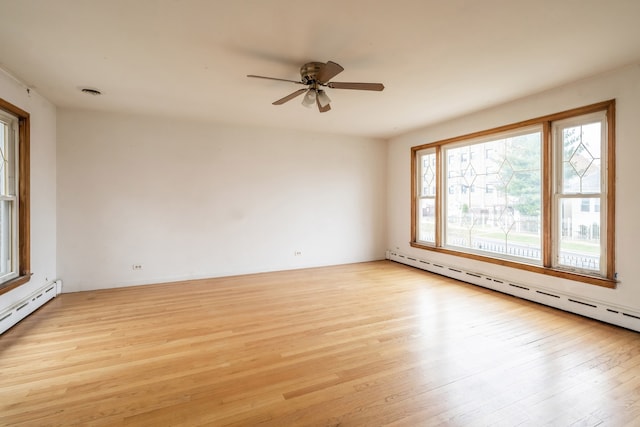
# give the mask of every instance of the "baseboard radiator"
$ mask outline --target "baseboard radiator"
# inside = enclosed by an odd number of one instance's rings
[[[6,309],[0,312],[0,335],[36,310],[47,302],[61,293],[62,283],[59,279],[42,287],[35,292]]]
[[[640,313],[626,308],[613,306],[609,304],[584,298],[579,296],[565,294],[549,289],[516,282],[461,269],[456,267],[433,262],[395,251],[389,250],[386,255],[387,259],[434,273],[525,299],[570,312],[616,325],[640,332]]]

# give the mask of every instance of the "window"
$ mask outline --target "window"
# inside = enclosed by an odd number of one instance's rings
[[[0,294],[27,282],[30,278],[29,239],[29,114],[0,98]]]
[[[606,234],[606,222],[600,212],[591,209],[592,205],[606,206],[607,185],[605,172],[606,160],[606,137],[607,119],[603,111],[554,122],[552,128],[556,171],[553,189],[553,199],[554,215],[557,219],[556,224],[560,224],[568,231],[557,240],[554,255],[553,265],[557,267],[565,267],[589,273],[604,273],[601,268],[603,258],[607,251],[606,243],[600,239],[600,229]],[[598,233],[592,233],[595,228]]]
[[[434,149],[425,149],[419,155],[419,163],[421,166],[417,171],[420,181],[420,193],[415,208],[417,211],[415,215],[417,219],[419,234],[418,238],[421,242],[430,243],[435,243],[435,205],[436,183],[436,158]]]
[[[465,191],[446,197],[443,205],[447,212],[444,222],[444,244],[448,247],[471,251],[489,252],[506,257],[534,259],[540,258],[541,238],[539,227],[529,230],[529,221],[539,222],[541,209],[541,144],[542,130],[540,126],[522,130],[483,137],[441,147],[446,153],[471,150],[485,151],[487,156],[474,159],[470,163],[460,166],[461,171],[452,171],[452,166],[448,167],[448,185],[458,184],[465,188],[477,184],[485,191],[472,195]],[[475,169],[484,173],[474,173]]]
[[[614,202],[614,100],[494,129],[412,148],[412,165],[424,164],[421,159],[428,157],[430,166],[428,171],[422,167],[413,182],[412,246],[509,266],[608,287],[615,287],[613,210]],[[419,215],[428,202],[430,216]],[[468,159],[457,163],[449,159]],[[484,156],[472,156],[476,151]]]
[[[3,282],[18,276],[17,264],[18,240],[13,238],[17,231],[18,178],[17,174],[18,170],[16,162],[18,143],[18,118],[0,111],[0,281]]]

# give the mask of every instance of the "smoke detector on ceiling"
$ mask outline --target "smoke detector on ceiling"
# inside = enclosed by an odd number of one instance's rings
[[[97,96],[101,95],[103,93],[99,90],[94,88],[81,88],[81,92],[85,93],[90,95]]]

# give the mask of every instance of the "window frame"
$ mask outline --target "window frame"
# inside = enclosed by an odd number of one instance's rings
[[[17,246],[18,276],[0,283],[0,295],[5,293],[26,283],[30,280],[32,274],[30,268],[30,114],[16,106],[0,98],[0,110],[1,110],[18,118],[18,145],[17,149],[18,185],[17,222]]]
[[[410,246],[417,248],[505,266],[575,281],[614,289],[617,283],[615,269],[615,99],[597,103],[473,133],[411,147],[411,237]],[[443,185],[446,181],[443,175],[447,169],[440,159],[444,154],[443,147],[507,132],[537,126],[542,126],[542,181],[541,185],[542,203],[541,223],[542,231],[542,263],[537,265],[483,254],[473,253],[445,247],[442,234],[444,205]],[[559,267],[553,260],[554,247],[553,243],[554,229],[556,221],[553,217],[555,213],[554,199],[555,153],[553,143],[553,123],[603,111],[606,119],[606,152],[603,164],[604,196],[604,205],[600,207],[602,221],[600,226],[606,230],[606,235],[601,237],[604,250],[602,272],[590,273]],[[436,197],[436,242],[432,245],[423,243],[417,240],[418,227],[417,208],[420,179],[417,168],[418,153],[427,149],[435,149],[438,169],[436,173],[437,188]]]

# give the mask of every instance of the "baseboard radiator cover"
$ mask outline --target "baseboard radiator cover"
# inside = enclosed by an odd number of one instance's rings
[[[389,260],[448,277],[542,304],[640,332],[640,313],[623,307],[618,307],[605,303],[588,299],[578,296],[565,294],[557,291],[503,279],[496,277],[465,270],[457,267],[436,263],[397,251],[389,250],[386,256]]]
[[[27,297],[19,301],[7,309],[0,312],[0,335],[2,334],[46,303],[61,293],[62,281],[58,280],[47,284],[36,291]]]

